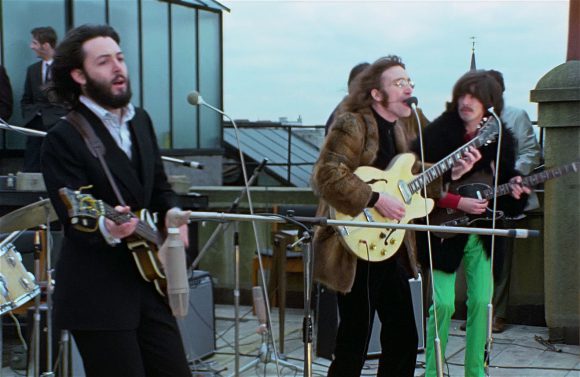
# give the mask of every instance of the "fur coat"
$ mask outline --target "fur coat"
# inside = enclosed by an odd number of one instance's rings
[[[376,158],[379,147],[378,126],[371,108],[367,108],[357,113],[346,112],[339,115],[331,127],[321,151],[320,157],[314,167],[312,183],[315,192],[320,199],[317,215],[328,217],[330,206],[343,213],[356,217],[369,203],[372,193],[371,187],[352,173],[359,167],[371,165]],[[341,243],[339,236],[331,226],[319,226],[316,230],[313,242],[314,248],[314,279],[339,292],[346,293],[351,290],[355,277],[357,257]],[[410,140],[407,136],[403,122],[397,122],[393,130],[396,152],[401,153],[409,151]],[[414,254],[414,243],[411,232],[407,232],[405,242],[410,252]]]

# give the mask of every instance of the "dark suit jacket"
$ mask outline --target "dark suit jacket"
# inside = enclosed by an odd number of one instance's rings
[[[56,104],[50,103],[46,95],[42,89],[43,86],[42,69],[43,60],[29,66],[27,70],[23,95],[21,100],[22,116],[22,126],[27,126],[39,112],[41,114],[43,126],[45,131],[57,122],[63,116],[67,113],[66,109],[62,106]]]
[[[139,274],[133,259],[124,242],[113,248],[105,242],[99,230],[87,233],[75,229],[71,226],[67,211],[58,193],[61,186],[76,189],[82,186],[94,185],[87,193],[115,207],[118,202],[97,159],[91,154],[78,131],[65,120],[60,120],[48,133],[43,144],[41,161],[44,178],[51,201],[64,227],[65,236],[60,256],[56,266],[55,315],[55,324],[61,328],[76,329],[134,329],[138,325],[141,296],[154,289],[153,285],[144,281]],[[130,123],[133,145],[133,163],[117,145],[101,121],[85,106],[81,105],[78,109],[87,119],[106,148],[105,159],[124,199],[133,211],[144,208],[163,213],[173,206],[176,198],[165,175],[151,120],[145,111],[136,108],[136,115]]]
[[[0,65],[0,117],[7,123],[12,114],[13,108],[13,99],[12,90],[9,78],[4,67]]]

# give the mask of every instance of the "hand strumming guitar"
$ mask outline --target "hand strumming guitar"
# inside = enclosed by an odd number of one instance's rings
[[[480,199],[465,197],[461,197],[457,206],[457,209],[469,214],[480,214],[484,213],[488,205],[488,201]]]
[[[380,193],[379,198],[373,207],[384,217],[397,220],[401,220],[405,215],[405,207],[403,203],[399,200],[392,196],[386,193]]]

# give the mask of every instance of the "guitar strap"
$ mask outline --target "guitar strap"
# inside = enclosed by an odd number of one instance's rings
[[[74,126],[83,138],[89,150],[99,161],[113,190],[120,205],[126,206],[125,202],[122,197],[115,181],[113,178],[109,168],[104,159],[106,149],[100,138],[96,134],[84,116],[80,113],[72,109],[66,116],[66,120]]]

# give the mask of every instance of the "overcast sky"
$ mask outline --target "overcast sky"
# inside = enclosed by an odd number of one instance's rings
[[[476,37],[476,60],[478,68],[495,69],[503,72],[506,83],[506,103],[526,109],[533,119],[537,119],[537,104],[529,102],[529,93],[545,73],[566,61],[569,0],[511,0],[404,1],[384,0],[333,0],[223,0],[223,4],[232,10],[224,15],[224,109],[234,119],[275,120],[282,116],[294,120],[300,115],[305,125],[324,124],[330,112],[346,93],[346,81],[351,67],[362,61],[371,62],[382,56],[393,54],[401,55],[411,77],[416,83],[415,93],[428,118],[433,119],[443,111],[445,102],[449,100],[453,84],[469,68],[472,36]]]

